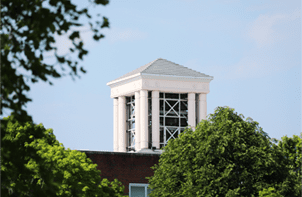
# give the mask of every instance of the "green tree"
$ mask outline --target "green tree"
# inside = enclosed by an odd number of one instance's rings
[[[290,174],[282,184],[282,190],[284,190],[284,193],[293,194],[296,196],[301,196],[302,184],[301,166],[302,160],[302,139],[300,134],[300,136],[294,135],[293,137],[289,137],[285,136],[280,139],[282,140],[275,140],[278,144],[278,149],[282,151],[280,152],[283,154],[279,154],[279,156],[276,162],[281,164],[282,166],[286,166],[289,170]]]
[[[1,195],[6,196],[66,196],[81,197],[102,196],[119,197],[123,196],[124,186],[116,179],[110,183],[107,179],[102,179],[100,175],[100,171],[96,169],[97,164],[93,164],[91,160],[84,153],[74,150],[69,149],[65,150],[64,146],[57,141],[52,129],[45,129],[42,124],[36,125],[29,122],[21,124],[12,117],[14,116],[10,116],[2,121],[1,128]]]
[[[48,193],[54,196],[54,191],[58,191],[58,185],[53,182],[53,176],[49,175],[49,170],[46,166],[40,165],[38,171],[40,171],[39,177],[43,180],[43,188],[42,190],[40,184],[35,183],[38,180],[33,178],[37,175],[25,166],[31,161],[34,161],[41,164],[46,163],[37,152],[34,147],[27,145],[37,139],[42,139],[50,145],[59,145],[51,130],[45,130],[42,125],[35,125],[28,123],[22,126],[11,116],[10,116],[1,120],[1,195],[6,196],[13,193],[17,196],[28,196],[31,191],[35,191],[35,194],[43,196]]]
[[[275,189],[271,187],[267,188],[269,189],[263,189],[263,191],[259,191],[259,197],[282,197],[279,192],[275,191]]]
[[[297,182],[297,175],[294,174],[291,167],[285,161],[284,152],[262,129],[257,122],[248,117],[245,121],[242,114],[238,115],[234,110],[227,107],[218,107],[213,114],[210,114],[209,118],[200,122],[197,126],[195,131],[188,129],[176,139],[169,141],[160,157],[159,164],[152,167],[155,171],[153,176],[148,178],[152,191],[150,196],[160,196],[164,197],[173,196],[259,196],[259,192],[266,192],[271,187],[275,189],[283,196],[300,196],[301,194],[297,187],[302,182]],[[300,156],[302,152],[295,151]]]
[[[100,32],[102,28],[110,26],[108,20],[105,16],[101,19],[93,19],[87,8],[91,5],[107,5],[110,0],[89,0],[86,2],[91,4],[80,10],[69,0],[2,0],[1,3],[1,105],[1,115],[4,109],[11,110],[16,118],[24,122],[32,120],[24,108],[31,99],[26,94],[30,89],[30,83],[35,83],[39,81],[47,82],[52,85],[51,78],[60,78],[68,73],[73,79],[80,76],[80,72],[85,74],[84,68],[78,65],[79,61],[89,52],[84,47],[78,27],[83,26],[89,26],[94,35],[92,39],[98,40],[104,37]],[[65,35],[69,35],[69,40],[72,42],[73,46],[69,48],[70,52],[69,54],[60,55],[57,53],[58,49],[54,46],[55,42],[55,35]],[[52,64],[45,62],[45,52],[53,52],[58,63]],[[73,57],[77,54],[77,58]],[[101,16],[98,13],[97,17]]]

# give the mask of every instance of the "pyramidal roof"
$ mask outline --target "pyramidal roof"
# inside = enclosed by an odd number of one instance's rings
[[[114,81],[119,80],[139,73],[148,74],[161,75],[189,77],[204,78],[212,78],[212,77],[203,73],[198,72],[181,65],[179,65],[173,62],[160,58],[157,59],[143,66],[139,67],[139,68],[128,73],[112,81]]]

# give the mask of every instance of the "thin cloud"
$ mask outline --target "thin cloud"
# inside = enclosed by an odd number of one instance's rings
[[[272,45],[272,44],[284,39],[284,34],[283,34],[276,30],[279,26],[289,22],[297,19],[300,18],[300,10],[296,10],[292,13],[288,14],[276,14],[274,15],[262,14],[253,22],[252,23],[248,29],[247,35],[253,40],[254,40],[259,48]]]
[[[297,9],[290,14],[260,15],[252,24],[249,29],[248,35],[257,45],[242,55],[234,65],[212,65],[204,68],[204,72],[214,76],[215,79],[222,80],[259,78],[275,74],[279,72],[283,72],[297,65],[298,62],[294,60],[295,54],[302,49],[297,47],[301,41],[301,33],[300,24],[301,26],[300,17],[300,10]]]
[[[57,47],[57,52],[60,56],[61,55],[71,54],[70,50],[68,49],[73,47],[73,45],[69,38],[68,38],[73,31],[79,31],[80,33],[80,39],[76,40],[76,42],[78,42],[82,41],[85,49],[90,49],[99,42],[103,40],[103,39],[99,40],[98,42],[93,39],[93,32],[91,31],[89,26],[81,26],[83,27],[79,27],[75,28],[62,35],[55,34],[54,37],[56,42],[53,46]],[[147,34],[143,32],[137,30],[127,29],[119,29],[115,28],[111,29],[112,28],[108,29],[104,29],[100,32],[105,36],[104,40],[107,40],[112,43],[130,41],[143,39],[147,37]],[[44,52],[44,56],[46,57],[46,61],[49,63],[54,63],[56,60],[54,53],[54,51],[49,51],[51,52]]]
[[[295,50],[291,48],[283,48],[282,45],[277,45],[279,46],[275,48],[282,48],[280,49],[254,48],[247,52],[238,59],[237,63],[231,64],[219,64],[211,63],[204,65],[201,60],[197,59],[192,59],[186,62],[184,65],[190,68],[214,77],[215,80],[220,81],[230,80],[247,79],[255,79],[273,75],[277,73],[283,72],[296,66],[298,62],[294,61],[291,55]]]

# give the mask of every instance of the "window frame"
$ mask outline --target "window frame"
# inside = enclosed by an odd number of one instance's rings
[[[145,187],[145,197],[147,197],[147,192],[149,184],[139,183],[129,183],[129,197],[131,197],[131,188],[132,186],[136,187],[134,186],[139,187]]]
[[[172,139],[176,139],[179,135],[181,133],[186,129],[188,125],[186,123],[186,126],[182,126],[182,120],[184,120],[188,123],[188,93],[178,93],[164,92],[160,92],[159,101],[159,121],[160,149],[166,146],[167,145],[169,140]],[[178,119],[178,126],[174,125],[166,125],[166,121],[169,117],[170,118]],[[185,112],[182,112],[181,107],[182,103],[186,107]],[[166,97],[166,94],[173,96],[178,95],[177,98]],[[173,110],[174,111],[176,115],[169,115],[169,112]],[[172,105],[168,102],[170,101],[174,101],[176,103]],[[171,133],[169,129],[176,129],[176,131]],[[178,105],[178,109],[179,110],[175,111],[174,107]],[[169,109],[167,111],[166,109],[166,105],[167,105]],[[169,136],[167,140],[167,138],[168,134]]]
[[[126,150],[129,151],[134,150],[135,152],[135,125],[136,121],[135,114],[135,96],[133,95],[131,96],[127,96],[126,99],[126,134],[127,138],[126,143]],[[134,113],[131,113],[132,112]],[[129,126],[130,125],[132,126]]]

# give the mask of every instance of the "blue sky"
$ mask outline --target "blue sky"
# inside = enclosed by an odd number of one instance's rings
[[[213,113],[216,106],[230,106],[237,112],[258,122],[263,129],[270,137],[279,139],[285,135],[291,136],[300,134],[301,130],[301,1],[297,0],[286,1],[276,0],[257,1],[227,0],[197,1],[198,0],[132,1],[115,0],[110,2],[107,6],[90,7],[94,14],[98,12],[109,18],[110,28],[103,31],[106,37],[98,42],[93,42],[90,31],[85,31],[88,27],[81,27],[84,44],[89,51],[88,55],[81,63],[88,72],[75,82],[69,77],[53,81],[55,85],[51,86],[42,82],[31,86],[29,96],[34,100],[26,106],[36,123],[41,123],[47,128],[52,128],[57,138],[66,148],[77,149],[102,150],[113,151],[113,101],[110,97],[110,88],[105,84],[123,75],[158,58],[163,58],[214,77],[210,85],[210,92],[208,96],[208,113]],[[67,53],[69,44],[67,37],[57,37],[58,45],[61,54]],[[89,5],[84,1],[79,0],[74,2],[81,7]]]

